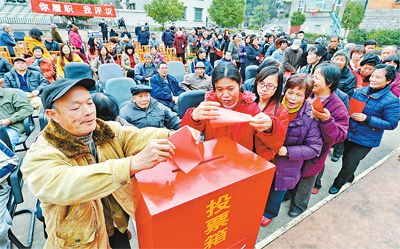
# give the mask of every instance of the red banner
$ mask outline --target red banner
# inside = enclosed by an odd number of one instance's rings
[[[47,0],[31,0],[32,13],[55,14],[55,15],[76,16],[99,17],[104,17],[115,18],[116,16],[115,10],[113,6],[109,5],[86,4],[78,3],[62,2]]]

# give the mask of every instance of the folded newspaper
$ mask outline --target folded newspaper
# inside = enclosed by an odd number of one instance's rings
[[[3,141],[0,140],[0,183],[7,179],[8,177],[14,169],[18,164],[19,163],[19,159],[14,152],[5,145]]]

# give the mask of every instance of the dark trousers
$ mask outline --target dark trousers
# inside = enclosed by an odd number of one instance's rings
[[[217,57],[216,53],[210,53],[210,62],[213,68],[214,68],[214,64],[217,59]]]
[[[127,73],[127,77],[134,79],[135,79],[135,73],[133,69],[128,69]]]
[[[185,57],[185,53],[177,53],[177,57],[183,58],[182,59],[183,64],[187,63],[186,62]]]
[[[317,176],[315,181],[314,188],[320,189],[322,186],[321,179],[323,175],[325,166],[325,164],[322,170]]]
[[[129,249],[131,248],[130,245],[127,231],[123,234],[116,228],[114,228],[114,233],[110,238],[109,236],[109,241],[111,248],[116,249]]]
[[[102,32],[103,42],[103,43],[107,43],[108,41],[108,32],[106,31],[107,32]]]
[[[344,142],[340,143],[339,143],[333,146],[334,150],[333,151],[333,155],[339,157],[341,157],[343,155],[344,151]]]
[[[312,192],[313,187],[317,176],[312,176],[308,177],[301,177],[299,182],[296,187],[293,191],[291,202],[291,207],[296,207],[303,211],[307,209],[308,205]]]
[[[340,188],[347,182],[352,180],[354,178],[354,174],[361,160],[365,158],[365,156],[369,153],[372,148],[363,146],[352,142],[347,139],[344,143],[344,152],[342,160],[342,167],[338,175],[334,181],[334,186]]]
[[[240,63],[240,72],[243,82],[245,81],[245,75],[246,63]]]
[[[274,187],[275,183],[273,182],[270,190],[266,206],[264,212],[264,217],[266,217],[270,219],[275,217],[278,216],[281,205],[282,202],[286,192],[288,191],[286,190],[281,190],[283,191],[275,190]]]

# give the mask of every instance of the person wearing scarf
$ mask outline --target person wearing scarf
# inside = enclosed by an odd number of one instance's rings
[[[273,161],[276,166],[275,176],[269,194],[262,221],[260,226],[266,226],[270,224],[273,218],[279,214],[280,206],[283,200],[284,196],[288,189],[296,189],[293,191],[303,191],[295,188],[300,179],[301,175],[301,169],[305,160],[311,159],[318,156],[322,148],[322,140],[318,122],[310,116],[311,108],[311,104],[305,101],[311,93],[312,84],[305,74],[298,74],[292,76],[287,80],[284,91],[284,97],[282,101],[282,106],[288,111],[289,119],[289,123],[284,144],[279,150],[277,155]]]

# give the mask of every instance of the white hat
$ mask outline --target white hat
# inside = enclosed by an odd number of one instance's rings
[[[299,49],[300,45],[301,45],[301,41],[299,39],[295,39],[294,41],[293,39],[293,42],[291,46],[291,48],[295,50]]]

